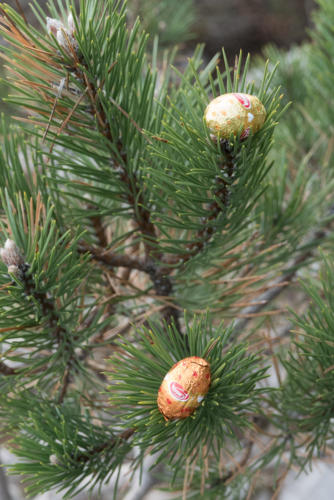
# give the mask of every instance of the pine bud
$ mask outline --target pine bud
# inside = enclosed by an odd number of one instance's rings
[[[61,463],[57,456],[58,455],[53,454],[51,456],[50,454],[49,461],[51,465],[60,465]]]
[[[68,17],[68,27],[70,32],[72,36],[74,36],[75,26],[73,16],[71,12]]]
[[[18,276],[20,273],[19,267],[15,265],[10,265],[8,268],[8,273],[13,274],[13,275]]]
[[[68,28],[59,20],[47,17],[46,19],[47,23],[47,29],[49,33],[54,35],[57,40],[59,44],[64,50],[70,54],[73,49],[76,51],[78,49],[78,45],[76,40],[74,36],[75,27],[72,13],[70,13],[67,20]]]
[[[56,19],[53,19],[48,17],[46,18],[47,22],[47,29],[50,34],[52,33],[56,38],[57,36],[57,32],[61,30],[61,29],[65,29],[65,28],[62,22]]]
[[[19,269],[18,268],[24,264],[24,260],[16,244],[13,240],[7,239],[3,248],[0,249],[0,256],[3,262],[7,267],[10,273]]]

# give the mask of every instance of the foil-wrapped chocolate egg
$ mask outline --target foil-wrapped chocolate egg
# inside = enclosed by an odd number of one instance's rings
[[[242,93],[228,93],[219,96],[210,102],[204,113],[204,118],[207,125],[214,135],[220,138],[227,139],[232,135],[236,136],[240,132],[240,139],[247,138],[251,130],[254,134],[263,126],[266,116],[266,111],[260,100],[255,96]]]
[[[185,418],[192,414],[202,401],[207,393],[209,389],[211,379],[210,366],[206,360],[196,356],[192,356],[183,359],[173,365],[164,378],[158,392],[157,402],[159,410],[163,415],[166,420],[180,418]]]

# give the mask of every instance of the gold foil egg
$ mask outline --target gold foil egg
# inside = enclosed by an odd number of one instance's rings
[[[219,96],[210,102],[204,113],[204,118],[207,125],[214,135],[219,138],[228,139],[232,133],[235,137],[240,131],[240,139],[247,138],[251,130],[254,134],[263,126],[266,116],[266,111],[260,100],[255,96],[242,93],[228,93]]]
[[[183,359],[173,365],[164,378],[158,392],[157,402],[159,410],[163,415],[166,420],[178,418],[185,418],[192,414],[202,401],[207,393],[209,389],[211,379],[210,366],[206,360],[196,356],[192,356]]]

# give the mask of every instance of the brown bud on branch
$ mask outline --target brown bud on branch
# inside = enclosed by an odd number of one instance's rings
[[[67,53],[71,54],[72,50],[77,50],[77,42],[74,36],[75,27],[73,17],[70,12],[67,21],[68,28],[59,20],[47,17],[47,28],[49,33],[54,35],[57,40],[59,44]]]
[[[0,249],[0,256],[3,262],[7,267],[10,273],[11,272],[24,265],[24,259],[20,252],[19,248],[13,240],[7,239],[3,248]]]

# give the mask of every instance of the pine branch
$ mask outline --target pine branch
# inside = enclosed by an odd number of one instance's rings
[[[54,301],[51,297],[42,292],[36,290],[34,281],[32,276],[27,274],[30,265],[25,264],[19,267],[19,275],[23,283],[25,292],[27,296],[31,296],[36,300],[40,307],[42,315],[46,320],[50,330],[55,338],[59,347],[64,349],[69,354],[68,356],[58,401],[61,405],[63,401],[67,391],[71,378],[71,372],[74,367],[76,358],[73,346],[69,339],[69,335],[66,328],[62,325],[61,320]]]
[[[198,452],[208,442],[211,450],[222,445],[226,435],[224,426],[236,425],[240,428],[244,426],[249,417],[246,407],[251,411],[247,401],[251,393],[256,394],[255,381],[265,376],[265,370],[258,370],[256,357],[246,354],[245,344],[239,342],[225,350],[222,345],[227,343],[231,330],[223,331],[219,327],[214,333],[207,330],[207,317],[198,318],[192,325],[186,316],[185,323],[188,334],[181,339],[175,328],[170,327],[166,330],[152,323],[149,330],[143,329],[135,347],[133,341],[122,340],[120,344],[122,355],[115,353],[112,359],[113,371],[111,375],[110,398],[119,412],[120,423],[127,429],[129,425],[137,429],[133,444],[139,444],[143,450],[148,446],[152,446],[152,454],[164,450],[157,462],[166,459],[180,464],[186,457]],[[203,405],[196,410],[196,427],[188,419],[180,419],[162,426],[162,417],[157,407],[156,397],[162,380],[175,361],[190,355],[206,357],[210,364],[211,374],[211,385]],[[182,443],[182,457],[174,453]],[[233,374],[233,383],[230,387],[227,382]],[[254,411],[257,403],[251,397]]]
[[[144,272],[151,278],[155,291],[158,296],[169,297],[173,295],[173,287],[171,279],[166,275],[167,269],[164,267],[158,267],[152,259],[136,257],[124,254],[117,254],[101,248],[94,247],[82,241],[78,247],[80,252],[85,253],[89,252],[91,258],[106,265],[112,269],[115,267],[122,267],[134,270],[138,270]],[[179,311],[172,306],[168,306],[163,309],[163,318],[169,326],[173,321],[179,331],[181,331],[179,320]]]
[[[152,260],[149,266],[149,274],[152,280],[157,295],[168,297],[173,295],[173,285],[170,277],[167,276],[166,269],[162,267],[156,267]],[[180,316],[180,311],[176,308],[172,306],[167,306],[163,311],[163,318],[168,326],[174,323],[174,324],[180,334],[181,333]]]
[[[162,255],[157,250],[157,232],[155,227],[151,220],[151,213],[149,209],[146,205],[146,189],[134,171],[129,174],[127,167],[127,154],[124,150],[120,139],[113,137],[106,115],[99,101],[99,92],[101,89],[101,84],[97,90],[95,85],[89,80],[85,72],[80,69],[76,66],[75,73],[77,77],[86,87],[91,103],[91,114],[97,117],[97,125],[100,131],[107,139],[111,144],[116,141],[119,154],[121,161],[112,152],[111,164],[113,168],[117,170],[120,180],[127,189],[126,199],[132,210],[133,217],[143,237],[145,253],[145,260],[143,261],[125,255],[121,256],[111,255],[106,256],[101,253],[91,249],[94,257],[111,266],[124,267],[131,269],[137,269],[146,272],[150,277],[157,295],[170,296],[173,294],[173,287],[171,279],[166,274],[166,270],[155,263],[162,259]],[[168,324],[174,323],[180,332],[179,314],[178,309],[171,307],[164,308],[163,317]]]
[[[134,171],[129,174],[127,167],[127,154],[124,150],[121,140],[112,136],[111,128],[104,110],[100,103],[99,94],[103,85],[103,81],[97,89],[94,83],[90,81],[85,71],[80,69],[78,66],[79,61],[75,55],[75,60],[74,73],[77,78],[86,88],[90,101],[91,107],[90,111],[92,115],[97,117],[97,125],[100,132],[112,144],[116,143],[121,161],[116,157],[114,152],[112,153],[111,164],[114,169],[116,169],[122,182],[127,188],[128,193],[126,199],[133,211],[133,216],[144,238],[144,243],[146,256],[149,256],[156,251],[151,245],[156,242],[156,230],[151,220],[151,216],[150,212],[146,207],[145,196],[143,190],[145,188]],[[71,45],[71,51],[75,54],[75,48]]]
[[[21,285],[24,296],[24,301],[32,299],[33,308],[38,311],[38,320],[37,324],[46,326],[49,335],[53,338],[57,345],[59,350],[66,353],[66,364],[61,391],[59,397],[59,402],[62,403],[66,393],[70,380],[70,373],[74,366],[76,358],[75,352],[71,338],[71,334],[64,325],[54,299],[49,292],[39,290],[29,264],[25,262],[24,258],[14,240],[7,239],[3,248],[0,249],[0,255],[1,259],[15,279],[13,285]],[[5,365],[1,364],[2,371],[8,375],[18,373],[18,369],[13,371]],[[10,217],[13,225],[11,229],[14,229],[15,221]],[[39,249],[43,252],[43,247]],[[46,232],[47,227],[43,228]]]
[[[33,297],[39,305],[42,316],[46,319],[49,328],[59,345],[63,342],[67,330],[61,325],[59,315],[53,299],[44,293],[36,290],[36,287],[32,275],[27,274],[30,266],[27,264],[17,266],[19,269],[19,276],[24,286],[24,290],[27,296]]]
[[[104,248],[106,248],[108,244],[107,239],[105,232],[105,229],[102,222],[102,217],[98,215],[92,215],[90,218],[92,222],[95,233],[98,240],[99,245]],[[93,208],[90,206],[88,206],[88,209]]]
[[[297,273],[301,265],[313,255],[315,246],[319,244],[320,241],[325,239],[327,232],[324,230],[319,230],[314,233],[307,241],[304,246],[311,248],[294,259],[288,267],[283,273],[281,277],[269,284],[269,290],[260,295],[257,300],[257,305],[247,307],[243,310],[234,324],[232,338],[235,338],[240,332],[246,328],[247,324],[274,300],[291,284]]]
[[[112,268],[117,267],[123,267],[144,272],[148,274],[150,273],[150,268],[145,259],[138,257],[133,257],[129,255],[123,254],[116,254],[100,247],[94,247],[90,245],[83,241],[81,241],[79,245],[78,250],[83,253],[87,253],[88,252],[92,259],[102,263],[108,267]]]
[[[110,450],[114,448],[118,444],[121,442],[127,441],[134,433],[137,430],[134,428],[129,428],[121,433],[121,434],[111,441],[108,441],[97,446],[92,449],[75,457],[76,462],[86,462],[90,460],[94,455],[97,455],[103,452],[107,449]]]
[[[254,445],[254,441],[249,441],[246,446],[246,448],[243,456],[239,463],[237,463],[235,468],[228,471],[224,474],[222,478],[219,478],[210,485],[209,484],[208,490],[217,488],[217,486],[224,485],[228,482],[232,481],[236,477],[244,471],[251,456],[252,450]]]
[[[63,378],[60,392],[58,398],[58,404],[62,404],[66,395],[71,379],[71,370],[72,364],[75,358],[74,357],[74,352],[69,358],[67,364],[64,374]]]
[[[229,202],[230,189],[229,186],[232,181],[235,168],[235,159],[230,147],[228,141],[221,141],[221,145],[223,160],[220,169],[223,177],[216,176],[216,188],[213,193],[215,200],[210,203],[207,210],[209,214],[203,218],[203,227],[198,231],[194,242],[188,244],[186,249],[191,250],[183,255],[177,257],[177,261],[187,262],[189,260],[201,251],[210,240],[215,233],[214,223],[222,212],[222,211],[227,209]],[[227,182],[224,178],[226,175],[230,182]]]
[[[13,101],[40,115],[41,131],[27,132],[52,143],[48,154],[37,141],[30,171],[8,168],[0,187],[7,189],[2,227],[26,252],[28,264],[3,259],[14,282],[4,286],[3,302],[7,317],[0,317],[7,355],[32,369],[24,371],[27,390],[12,392],[1,413],[13,428],[18,427],[15,452],[23,459],[13,470],[29,476],[31,494],[54,487],[66,489],[69,496],[91,481],[92,487],[107,480],[120,469],[129,452],[137,454],[135,466],[149,450],[162,463],[174,464],[175,478],[183,473],[185,462],[194,464],[188,486],[199,485],[203,497],[207,477],[210,489],[230,490],[233,497],[235,483],[254,472],[250,465],[273,458],[261,448],[259,460],[250,460],[253,445],[239,429],[251,427],[257,433],[254,415],[264,414],[270,425],[285,426],[283,418],[275,420],[270,403],[280,391],[267,391],[265,383],[268,349],[260,351],[235,337],[294,280],[298,269],[312,260],[315,244],[324,239],[325,231],[318,231],[306,245],[297,244],[320,213],[320,205],[308,203],[321,195],[309,196],[314,184],[301,183],[303,168],[292,169],[285,183],[283,169],[276,169],[274,189],[266,191],[270,204],[260,200],[267,183],[269,153],[276,160],[271,138],[279,113],[279,92],[266,68],[262,84],[248,83],[239,58],[232,76],[227,62],[224,76],[210,64],[200,71],[200,58],[194,58],[175,88],[157,78],[145,61],[145,35],[138,35],[139,25],[129,34],[125,28],[123,7],[111,1],[82,1],[80,16],[66,12],[72,2],[50,3],[49,36],[41,37],[7,6],[1,29],[12,45],[5,48],[17,89]],[[164,423],[155,401],[162,381],[174,363],[189,355],[202,356],[210,363],[212,385],[191,419]],[[238,134],[232,142],[212,143],[202,114],[211,93],[248,92],[257,94],[266,108],[267,118],[262,130],[241,142]],[[110,383],[110,405],[85,379],[84,360],[99,341],[112,351],[111,368],[103,380]],[[332,356],[328,356],[317,380],[320,388],[328,374],[327,398],[317,415],[321,392],[308,400],[316,403],[310,412],[322,421],[328,406],[332,415]],[[54,198],[54,217],[39,218],[40,203],[34,214],[36,185],[43,184],[43,199]],[[184,307],[204,309],[204,302],[213,310],[213,319],[197,319],[190,314],[180,326],[179,310]],[[57,400],[43,398],[36,388],[50,387],[57,372]],[[141,331],[135,327],[160,311],[169,328],[154,321]],[[218,320],[229,320],[238,309],[245,318],[226,328],[217,325]],[[221,451],[232,457],[225,471],[214,468]],[[20,371],[0,361],[0,375],[15,375]],[[283,262],[283,274],[267,286],[258,284],[272,276]],[[239,463],[233,457],[243,434],[245,449]],[[62,236],[53,238],[46,220],[61,228]],[[76,397],[66,397],[76,369]],[[100,356],[92,359],[93,370],[101,371],[105,366]],[[15,331],[33,317],[36,329],[33,337],[28,327]],[[309,374],[301,372],[295,380],[302,390]],[[35,0],[35,8],[42,24],[46,25],[44,11]],[[29,191],[30,206],[16,196]],[[178,284],[178,303],[174,302],[173,279]],[[320,310],[317,322],[328,318],[329,312]],[[258,285],[264,294],[250,302]],[[120,342],[113,342],[118,332],[126,332]],[[283,441],[280,456],[291,450]],[[73,230],[77,223],[80,228],[74,243]],[[89,259],[104,266],[85,266]],[[85,243],[81,228],[90,231]],[[318,348],[327,349],[327,343],[319,341]],[[12,379],[1,378],[11,389]],[[157,138],[158,147],[146,137]],[[109,242],[109,228],[116,240]],[[5,150],[17,149],[7,142]],[[151,59],[153,69],[158,48]],[[134,275],[140,275],[138,287]]]

